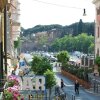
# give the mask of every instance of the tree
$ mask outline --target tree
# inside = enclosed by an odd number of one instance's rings
[[[95,60],[95,64],[99,66],[100,66],[100,56],[97,56]]]
[[[81,34],[83,31],[83,23],[81,18],[78,24],[78,33],[76,34]]]
[[[54,72],[48,69],[44,74],[46,78],[46,88],[49,89],[49,95],[52,95],[51,94],[51,89],[55,84],[56,86],[56,80],[54,74]],[[50,100],[50,96],[49,96],[49,100]]]
[[[56,38],[58,39],[54,39],[56,40],[51,44],[52,49],[53,47],[52,51],[59,51],[61,47],[61,44],[60,39]]]
[[[91,44],[88,49],[88,52],[93,54],[94,52],[94,43],[91,43]]]
[[[15,49],[19,47],[20,45],[20,38],[17,39],[19,40],[14,41],[14,47]]]
[[[35,72],[35,74],[39,75],[43,75],[47,70],[47,69],[52,70],[52,66],[47,58],[42,57],[38,56],[34,56],[32,61],[32,65],[31,69]]]
[[[58,61],[62,63],[62,67],[65,67],[67,63],[69,60],[69,55],[67,51],[60,51],[58,55],[57,54]]]
[[[49,88],[47,89],[54,87],[52,86],[56,85],[56,80],[54,74],[55,76],[54,72],[48,69],[47,70],[44,74],[46,78],[46,88]]]

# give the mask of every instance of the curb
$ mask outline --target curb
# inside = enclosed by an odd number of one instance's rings
[[[100,96],[100,93],[95,93],[92,91],[88,91],[90,90],[85,89],[85,91],[91,94],[93,94],[97,96]]]

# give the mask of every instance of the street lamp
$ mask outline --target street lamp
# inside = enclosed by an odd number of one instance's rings
[[[83,16],[86,16],[86,9],[83,9]]]

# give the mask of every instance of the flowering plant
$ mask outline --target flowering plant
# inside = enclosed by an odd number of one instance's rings
[[[5,100],[13,100],[13,94],[10,92],[6,90],[4,90],[4,96]]]
[[[7,88],[4,92],[4,97],[5,99],[3,100],[24,100],[24,99],[19,92],[20,91],[15,90],[17,89],[11,88]]]
[[[8,76],[8,83],[12,83],[14,85],[19,85],[19,81],[17,77],[18,76],[13,75],[9,75],[11,76]]]
[[[14,75],[10,75],[9,77],[8,75],[8,87],[4,92],[4,94],[5,100],[24,100],[24,99],[21,95],[19,91],[20,88],[19,83],[18,77]]]

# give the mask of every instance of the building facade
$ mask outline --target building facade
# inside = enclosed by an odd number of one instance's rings
[[[98,56],[100,56],[100,0],[93,0],[93,2],[95,5],[96,9],[94,10],[96,10],[96,14],[95,25],[95,57]]]
[[[15,56],[14,41],[17,41],[19,36],[20,36],[20,23],[19,19],[20,13],[20,2],[19,4],[18,0],[0,0],[0,70],[1,76],[0,74],[0,79],[3,79],[4,73],[6,74],[4,75],[8,75],[9,71],[11,71],[11,69],[10,69],[14,62]]]

